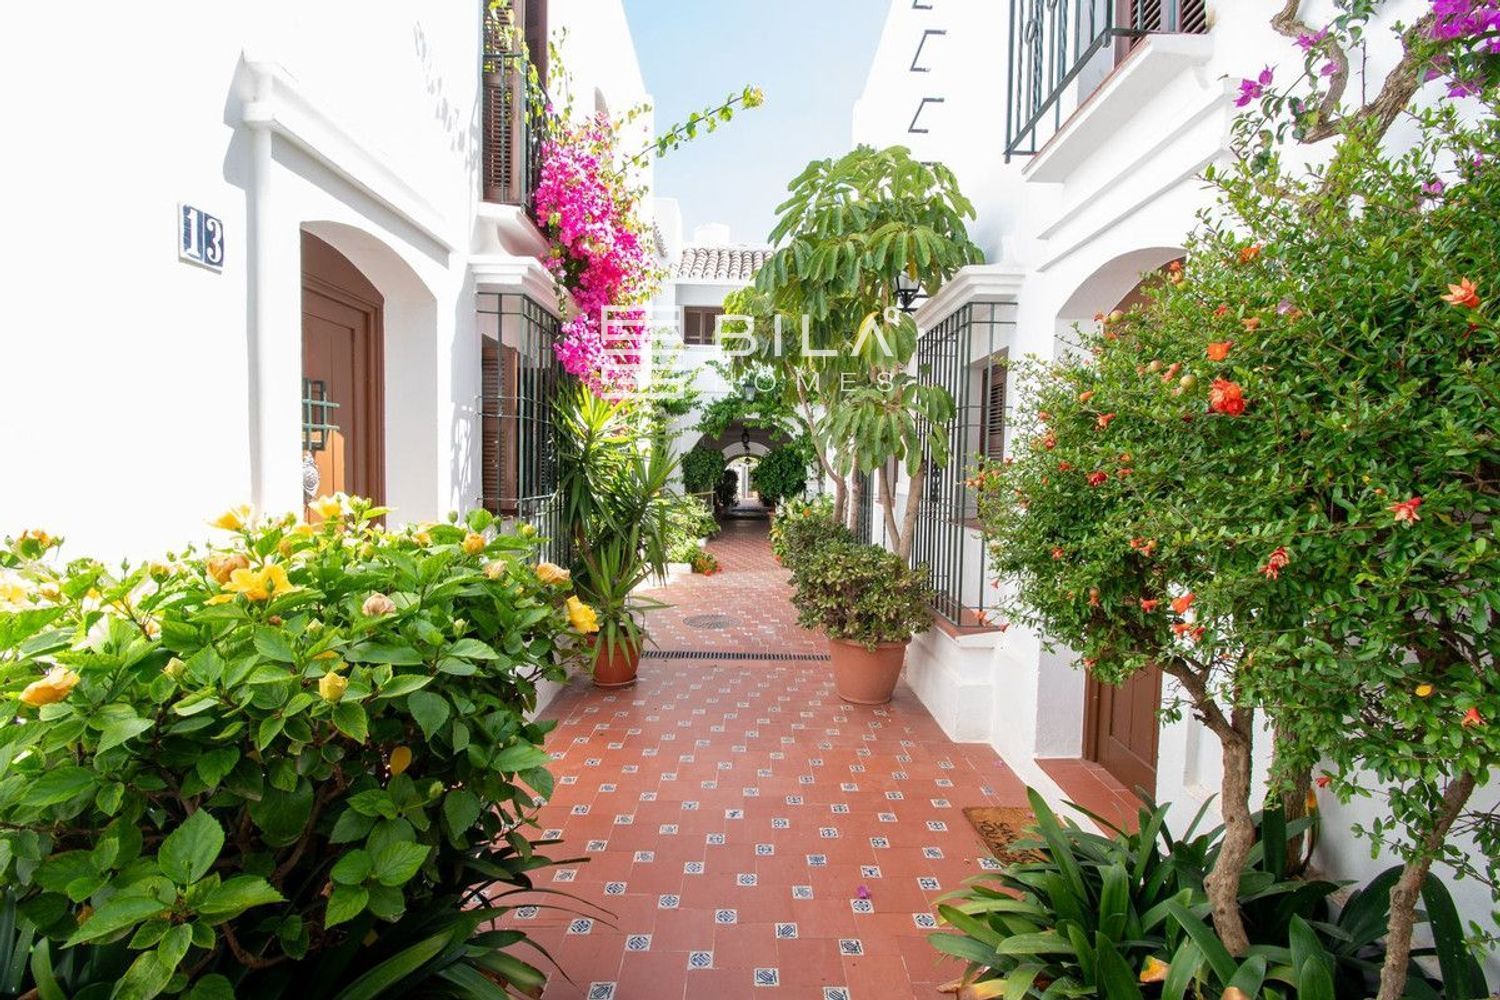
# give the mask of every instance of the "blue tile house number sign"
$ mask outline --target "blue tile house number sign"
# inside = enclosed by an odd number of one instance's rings
[[[179,232],[179,259],[217,271],[222,271],[225,253],[223,224],[220,219],[190,205],[182,204],[179,208],[178,228]]]

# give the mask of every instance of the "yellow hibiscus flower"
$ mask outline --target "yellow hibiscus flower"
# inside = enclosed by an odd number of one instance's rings
[[[600,628],[596,611],[574,595],[567,599],[566,605],[569,622],[576,631],[586,635],[598,632]]]
[[[326,495],[312,500],[309,504],[309,509],[324,520],[335,520],[341,518],[344,512],[344,506],[341,498],[336,495]]]
[[[231,574],[230,579],[224,586],[226,591],[242,594],[249,600],[257,602],[269,600],[273,595],[278,595],[296,589],[290,584],[285,568],[279,564],[269,564],[258,570],[245,568],[235,569]]]
[[[250,521],[252,514],[252,509],[250,505],[240,505],[226,511],[216,519],[210,522],[211,526],[231,531],[238,531],[245,527]]]
[[[324,675],[319,681],[318,688],[320,696],[328,702],[339,702],[348,688],[348,679],[336,673],[331,672]]]
[[[487,544],[486,539],[480,534],[469,532],[462,541],[462,550],[467,554],[472,555],[477,554],[483,551]]]
[[[30,603],[30,589],[26,581],[16,573],[0,573],[0,607],[9,606],[21,606]]]
[[[60,667],[54,667],[43,678],[30,684],[24,689],[18,699],[23,703],[37,708],[64,700],[79,681],[79,676],[76,672]]]
[[[571,578],[570,572],[552,563],[544,561],[536,566],[535,572],[538,579],[545,585],[555,585],[569,582]]]

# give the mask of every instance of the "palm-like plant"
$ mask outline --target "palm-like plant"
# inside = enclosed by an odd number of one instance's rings
[[[668,529],[666,490],[676,462],[659,440],[631,431],[629,406],[599,397],[580,384],[561,395],[557,404],[561,518],[573,548],[572,569],[575,591],[598,615],[599,630],[593,662],[615,655],[616,650],[640,651],[644,640],[641,617],[646,610],[664,606],[660,601],[633,595],[633,590],[650,577],[663,575],[667,561]]]

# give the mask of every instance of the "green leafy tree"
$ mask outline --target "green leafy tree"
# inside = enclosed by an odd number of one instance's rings
[[[1417,112],[1418,141],[1398,154],[1385,151],[1384,130],[1393,116],[1367,109],[1343,115],[1327,165],[1305,170],[1284,165],[1283,137],[1296,138],[1318,96],[1293,98],[1258,79],[1241,88],[1265,99],[1237,128],[1237,162],[1212,176],[1222,202],[1189,245],[1185,263],[1150,281],[1145,305],[1079,333],[1079,352],[1055,364],[1030,366],[1014,464],[983,467],[975,476],[998,571],[1020,583],[1013,613],[1081,652],[1088,667],[1111,682],[1153,665],[1177,680],[1182,701],[1222,742],[1225,840],[1206,885],[1216,932],[1236,955],[1248,941],[1234,891],[1255,839],[1248,800],[1255,715],[1269,712],[1279,735],[1276,776],[1283,786],[1321,759],[1341,794],[1386,793],[1389,814],[1369,832],[1400,852],[1405,866],[1392,888],[1381,998],[1402,996],[1415,908],[1431,864],[1445,860],[1467,874],[1476,869],[1447,839],[1470,797],[1500,760],[1494,619],[1500,595],[1494,528],[1500,502],[1500,444],[1495,433],[1497,327],[1484,281],[1500,271],[1500,146],[1493,88],[1484,91],[1486,114],[1463,119],[1450,107]],[[1408,56],[1395,79],[1433,56],[1407,33]],[[1332,44],[1346,44],[1359,19],[1335,26]],[[1301,84],[1318,81],[1317,40]]]
[[[793,444],[774,448],[757,463],[750,473],[751,484],[767,504],[775,505],[788,498],[800,496],[806,488],[807,471],[810,458],[807,448]]]
[[[836,480],[836,507],[840,517],[848,517],[847,480],[852,473],[878,472],[887,530],[901,557],[909,559],[915,518],[928,465],[945,465],[949,457],[943,427],[954,413],[950,394],[908,372],[917,341],[913,319],[896,308],[895,287],[900,278],[934,290],[982,255],[968,237],[965,223],[975,212],[946,166],[917,161],[905,147],[859,147],[842,157],[812,162],[791,184],[770,239],[778,248],[758,271],[755,288],[762,298],[750,303],[757,343],[754,359],[773,363],[788,378],[785,388],[811,425],[822,468]],[[889,463],[902,463],[911,480],[906,509],[898,525]],[[779,349],[770,333],[778,314],[788,319]],[[807,325],[807,350],[800,344],[803,316]],[[833,350],[831,357],[810,352]]]

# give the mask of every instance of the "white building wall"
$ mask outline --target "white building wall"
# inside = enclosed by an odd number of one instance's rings
[[[1205,165],[1226,159],[1238,80],[1271,65],[1284,79],[1301,71],[1301,53],[1267,24],[1271,11],[1260,5],[1211,0],[1208,36],[1154,36],[1110,75],[1088,69],[1087,104],[1078,110],[1079,86],[1064,99],[1062,131],[1036,155],[1003,160],[1011,3],[953,0],[920,6],[895,0],[852,122],[855,143],[907,145],[921,158],[947,162],[979,212],[970,232],[990,262],[927,301],[916,316],[927,330],[967,301],[1014,301],[1016,318],[1009,357],[1055,357],[1068,344],[1073,326],[1113,307],[1143,275],[1174,259],[1211,197],[1200,177]],[[951,737],[994,745],[1024,780],[1056,792],[1034,760],[1081,754],[1085,678],[1067,650],[1046,651],[1041,637],[1014,623],[1005,632],[951,638],[936,629],[917,639],[908,658],[907,679]],[[1221,771],[1216,740],[1191,718],[1161,728],[1156,798],[1172,804],[1179,829],[1217,791]],[[1325,831],[1316,864],[1335,876],[1363,880],[1397,862],[1390,854],[1371,858],[1370,845],[1342,832],[1379,814],[1380,802],[1362,799],[1346,807],[1322,795]],[[1369,73],[1376,84],[1398,55],[1385,29],[1426,6],[1417,0],[1390,3],[1370,31]],[[1470,881],[1450,884],[1465,916],[1489,925],[1492,901],[1486,888]],[[1333,6],[1321,0],[1302,12],[1310,24],[1327,23]],[[1269,763],[1270,739],[1258,741],[1259,771]],[[1009,294],[993,291],[1003,276],[1013,276],[1017,287]],[[1500,798],[1492,790],[1477,798],[1475,808],[1489,808]],[[1491,981],[1500,982],[1500,963],[1490,960]],[[976,719],[975,703],[989,707]]]
[[[224,6],[169,0],[149,12],[106,6],[90,9],[83,32],[75,9],[39,3],[14,12],[0,83],[10,95],[8,127],[26,154],[9,157],[3,198],[8,231],[6,325],[0,349],[12,426],[31,428],[9,437],[11,478],[0,492],[0,531],[40,525],[69,538],[72,553],[144,557],[201,535],[203,519],[227,506],[252,499],[272,512],[300,506],[300,229],[315,232],[359,266],[385,296],[387,497],[400,520],[436,517],[477,497],[474,428],[479,369],[470,250],[482,251],[543,300],[552,289],[532,255],[543,250],[528,223],[496,236],[495,207],[479,204],[481,4],[270,0],[256,5]],[[625,109],[647,98],[619,0],[554,0],[550,25],[568,38],[568,69],[612,108]],[[175,240],[177,203],[187,202],[224,221],[227,257],[221,274],[178,261]],[[649,137],[649,115],[634,127]]]

